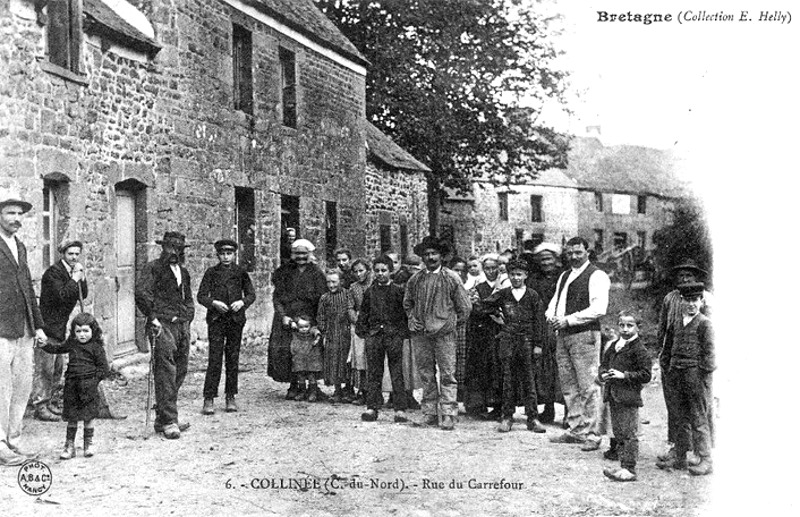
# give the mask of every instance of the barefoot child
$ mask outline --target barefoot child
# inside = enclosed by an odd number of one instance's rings
[[[639,409],[643,404],[641,394],[642,386],[650,381],[652,363],[647,351],[638,336],[638,323],[633,311],[621,311],[618,317],[619,339],[610,343],[603,356],[599,370],[599,377],[605,383],[604,400],[610,404],[611,423],[616,443],[616,449],[621,465],[619,469],[605,468],[604,475],[615,481],[636,481],[636,464],[638,456],[638,441]]]
[[[317,402],[319,395],[317,379],[323,368],[323,355],[320,334],[311,324],[311,317],[307,315],[299,315],[294,322],[294,331],[290,347],[292,356],[292,368],[298,387],[298,394],[293,398],[297,401],[304,400],[311,402]]]
[[[48,344],[41,347],[45,352],[57,354],[69,353],[69,361],[65,376],[64,397],[62,419],[68,422],[65,447],[59,458],[65,460],[75,457],[75,440],[79,419],[84,421],[84,457],[94,456],[93,441],[94,430],[93,421],[98,415],[99,410],[98,385],[101,380],[109,375],[110,371],[104,349],[101,329],[95,318],[87,313],[80,313],[72,320],[69,338],[61,345]]]

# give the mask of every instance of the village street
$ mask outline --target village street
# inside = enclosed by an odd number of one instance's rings
[[[364,423],[358,419],[363,407],[325,404],[283,401],[284,387],[266,377],[265,341],[257,339],[244,344],[238,413],[201,416],[205,356],[202,350],[193,354],[190,371],[179,398],[181,419],[192,424],[179,440],[171,441],[149,431],[142,440],[146,386],[143,365],[125,373],[133,377],[126,387],[108,383],[113,407],[129,415],[125,421],[97,420],[97,455],[64,461],[57,459],[63,445],[65,424],[25,420],[26,441],[41,444],[42,460],[52,469],[53,487],[38,500],[19,490],[16,467],[0,470],[0,509],[19,515],[355,515],[454,515],[632,515],[685,516],[703,513],[711,479],[661,471],[655,467],[655,456],[664,446],[665,411],[658,381],[650,382],[645,391],[641,445],[638,483],[614,483],[602,476],[602,468],[613,464],[602,459],[601,452],[581,452],[578,446],[550,444],[546,437],[561,431],[551,424],[545,436],[526,432],[521,407],[512,433],[498,434],[494,424],[461,418],[454,432],[391,423],[391,412],[384,412],[377,423]]]

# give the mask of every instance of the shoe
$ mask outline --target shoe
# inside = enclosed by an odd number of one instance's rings
[[[177,425],[180,432],[184,432],[190,428],[190,423],[181,423]],[[167,426],[164,426],[160,424],[154,424],[154,431],[157,433],[162,433]]]
[[[84,457],[90,457],[94,456],[95,452],[92,438],[84,438]]]
[[[236,412],[238,412],[238,406],[234,397],[233,396],[230,396],[226,397],[226,406],[225,411],[229,413]]]
[[[13,453],[26,459],[33,459],[39,457],[39,452],[29,451],[25,449],[21,448],[17,446],[9,445],[8,447]]]
[[[657,460],[656,465],[659,469],[666,470],[683,470],[687,468],[687,465],[685,459],[678,459],[676,455],[671,458],[666,460]]]
[[[361,414],[361,420],[364,421],[369,422],[373,422],[377,420],[378,418],[378,414],[377,410],[371,409]]]
[[[62,460],[67,460],[75,457],[76,453],[74,441],[66,442],[63,450],[59,457]]]
[[[527,421],[527,429],[536,433],[546,433],[546,429],[539,420],[534,418]]]
[[[440,425],[441,429],[449,431],[454,430],[455,424],[454,417],[450,415],[444,415],[444,416]]]
[[[543,412],[539,414],[539,421],[543,424],[553,424],[555,417],[555,410],[553,404],[545,404],[545,408]]]
[[[614,481],[621,482],[627,482],[636,481],[637,478],[636,475],[629,470],[625,468],[613,469],[607,468],[603,470],[604,475]]]
[[[37,406],[34,412],[34,418],[38,420],[45,421],[53,422],[57,421],[61,421],[61,418],[57,415],[50,411],[46,404],[42,404]]]
[[[308,398],[308,394],[307,390],[297,391],[297,395],[294,396],[294,400],[298,402],[299,402]]]
[[[603,458],[607,460],[614,461],[618,461],[619,459],[618,452],[616,448],[610,448],[603,453]]]
[[[586,439],[583,443],[580,450],[587,452],[594,451],[599,449],[601,445],[601,439]]]
[[[15,453],[12,449],[7,448],[0,444],[1,449],[0,452],[0,466],[19,466],[25,463],[29,459],[25,457]]]
[[[568,432],[566,432],[556,436],[551,436],[548,440],[552,443],[575,444],[581,444],[585,442],[585,439]]]
[[[319,390],[315,388],[313,388],[309,390],[308,394],[307,401],[311,403],[317,402]]]
[[[500,408],[496,408],[492,410],[481,415],[480,418],[486,421],[500,421],[502,418],[502,414]]]
[[[285,398],[287,400],[294,400],[298,393],[298,389],[294,386],[292,385],[287,391]]]
[[[408,404],[408,409],[411,410],[420,410],[421,406],[419,402],[412,396],[408,396],[407,398]]]
[[[164,427],[162,432],[167,439],[179,439],[181,435],[181,432],[178,425],[173,423],[168,425]]]
[[[561,427],[565,430],[569,429],[569,424],[567,419],[567,415],[565,414],[562,420]]]
[[[341,398],[342,398],[342,403],[353,403],[354,399],[353,393],[348,390],[345,393]]]
[[[664,461],[668,461],[675,458],[676,454],[675,447],[671,446],[667,452],[660,454],[657,456],[657,460]]]
[[[352,404],[357,405],[364,405],[365,403],[365,399],[364,394],[363,392],[359,392],[356,397],[352,400]]]
[[[342,402],[342,395],[339,393],[334,393],[334,395],[329,398],[329,402],[333,404],[337,404]]]
[[[511,419],[503,419],[497,427],[496,430],[503,433],[508,432],[511,430],[513,424],[513,420]]]
[[[401,410],[399,410],[395,412],[394,417],[394,422],[397,423],[403,423],[408,422],[408,418],[405,412]]]
[[[688,467],[689,473],[695,476],[701,476],[711,474],[713,471],[713,466],[710,460],[702,458],[698,465]]]
[[[439,426],[439,417],[436,415],[424,415],[423,419],[416,424],[422,426]]]
[[[204,401],[202,410],[202,414],[205,415],[213,415],[215,412],[213,404],[213,398],[205,398]]]
[[[687,455],[686,463],[688,467],[697,466],[702,462],[701,458],[694,455]]]

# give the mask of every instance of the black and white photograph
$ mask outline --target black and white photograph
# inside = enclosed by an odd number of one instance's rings
[[[794,55],[800,43],[794,3],[639,0],[0,0],[0,508],[10,515],[527,516],[619,516],[796,515],[796,365],[795,234],[798,79]]]

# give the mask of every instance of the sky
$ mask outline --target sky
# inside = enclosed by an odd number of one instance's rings
[[[563,14],[566,33],[558,42],[566,53],[561,64],[572,71],[572,86],[581,95],[571,106],[576,116],[565,120],[545,112],[557,128],[581,135],[587,125],[600,125],[603,144],[634,144],[673,150],[681,158],[678,174],[690,181],[705,208],[714,247],[714,321],[718,368],[714,375],[715,394],[720,401],[712,504],[703,515],[797,515],[794,467],[800,460],[791,430],[784,440],[783,431],[797,429],[798,411],[785,406],[797,391],[800,346],[794,330],[800,285],[792,272],[799,249],[795,230],[798,220],[798,135],[800,76],[797,54],[800,42],[800,3],[787,1],[615,0],[544,0],[545,6]],[[757,21],[759,10],[792,14],[792,22],[710,22],[650,24],[597,22],[599,10],[611,13],[670,13],[675,17],[684,10],[733,13],[738,18],[745,9]]]

